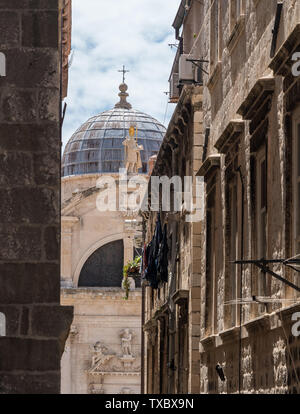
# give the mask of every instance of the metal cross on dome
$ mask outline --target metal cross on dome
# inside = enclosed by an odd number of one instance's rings
[[[125,83],[125,77],[126,73],[130,72],[130,71],[125,69],[125,65],[123,65],[123,69],[121,70],[119,70],[117,71],[123,73],[123,83]]]

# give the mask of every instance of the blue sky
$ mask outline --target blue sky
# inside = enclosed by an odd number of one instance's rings
[[[90,117],[106,110],[111,109],[118,100],[118,87],[122,80],[122,76],[118,71],[124,63],[130,71],[126,76],[129,96],[128,100],[134,108],[147,113],[163,123],[165,115],[168,97],[163,93],[169,89],[168,80],[176,49],[171,49],[167,44],[175,42],[174,30],[171,26],[181,0],[73,0],[73,17],[72,42],[73,56],[69,74],[69,88],[66,100],[68,105],[63,128],[63,142],[64,146],[76,129]],[[170,118],[175,107],[169,103],[165,125]]]

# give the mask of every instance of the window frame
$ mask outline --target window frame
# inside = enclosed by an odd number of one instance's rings
[[[293,233],[293,244],[292,242],[293,255],[300,254],[300,107],[296,112],[293,118],[293,132],[292,130],[293,137],[292,141],[293,155],[292,166],[293,188],[293,215]]]
[[[257,256],[259,259],[263,258],[267,258],[268,248],[268,236],[267,232],[268,226],[267,201],[267,152],[265,146],[264,146],[257,151],[256,160],[256,220],[257,242]],[[267,296],[267,279],[266,275],[262,271],[258,271],[257,290],[258,296]],[[262,200],[263,202],[262,193],[263,190],[262,185],[262,166],[265,162],[265,184],[264,184],[266,193],[264,206],[262,206]],[[264,222],[265,231],[265,235],[263,237],[263,222]],[[263,241],[262,238],[265,238],[264,242],[265,246],[263,248],[262,245]],[[265,215],[264,219],[261,218]]]
[[[230,33],[232,33],[233,32],[236,26],[239,22],[241,18],[245,15],[245,5],[243,0],[230,0],[229,7]]]
[[[221,29],[221,7],[220,0],[211,0],[210,26],[210,64],[211,72],[212,74],[215,68],[221,60],[220,53],[221,49],[221,35],[220,37]],[[217,27],[213,24],[217,22]]]
[[[229,199],[229,204],[230,212],[229,210],[230,232],[229,236],[230,244],[230,260],[232,263],[230,271],[230,300],[237,300],[238,298],[239,283],[238,276],[238,266],[233,262],[238,259],[239,249],[239,216],[238,212],[239,196],[238,182],[236,173],[228,183]],[[232,308],[230,317],[230,321],[227,320],[228,327],[234,328],[233,327],[237,326],[238,310],[238,305],[232,305]]]

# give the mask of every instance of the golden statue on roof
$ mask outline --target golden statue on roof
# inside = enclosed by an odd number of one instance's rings
[[[124,161],[125,167],[128,173],[138,173],[138,170],[143,167],[142,166],[141,156],[140,152],[144,149],[142,145],[138,145],[137,136],[137,130],[138,129],[133,126],[132,125],[129,129],[129,136],[126,137],[125,141],[123,141],[123,145],[125,146],[125,157]],[[136,134],[136,139],[135,137]]]

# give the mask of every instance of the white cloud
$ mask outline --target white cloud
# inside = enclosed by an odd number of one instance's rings
[[[118,71],[124,63],[130,71],[126,76],[126,82],[129,87],[129,96],[128,100],[134,108],[145,112],[163,122],[166,109],[167,97],[163,92],[168,90],[168,80],[174,57],[175,49],[171,50],[167,43],[174,43],[174,31],[171,26],[179,5],[179,0],[73,0],[73,15],[72,48],[74,52],[73,60],[69,75],[68,107],[64,122],[63,135],[64,146],[76,129],[90,117],[106,110],[111,109],[118,100],[118,87],[123,77]],[[166,124],[173,110],[173,105],[169,104]]]

